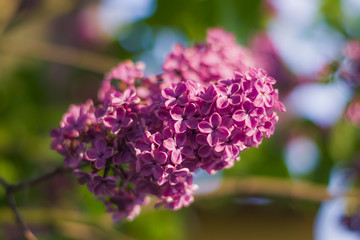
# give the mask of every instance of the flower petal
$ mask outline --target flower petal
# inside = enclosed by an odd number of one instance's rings
[[[160,151],[156,153],[154,157],[156,162],[161,165],[165,163],[167,159],[167,154],[164,152]]]
[[[178,97],[184,93],[187,89],[186,84],[182,83],[179,83],[175,88],[174,93],[175,91],[175,96]]]
[[[212,114],[209,120],[210,124],[213,128],[215,128],[219,127],[222,121],[222,119],[219,113],[216,112]]]
[[[206,157],[210,156],[210,155],[212,151],[211,147],[208,145],[204,145],[202,146],[198,149],[198,153],[200,157]]]
[[[107,144],[106,140],[102,138],[98,138],[95,142],[95,147],[98,152],[103,152],[101,153],[105,152],[107,145]]]
[[[234,120],[238,122],[244,121],[248,116],[244,110],[238,110],[236,111],[235,111],[232,117],[233,119]]]
[[[169,88],[166,88],[161,91],[162,96],[166,99],[172,99],[174,96],[175,95],[173,89]]]
[[[176,121],[174,125],[175,133],[184,133],[186,131],[187,127],[186,123],[185,125],[185,120],[184,122],[181,118],[181,120]]]
[[[106,163],[106,159],[102,157],[103,158],[98,158],[95,162],[95,167],[98,169],[102,169],[105,165]]]
[[[230,131],[225,127],[219,127],[216,132],[217,136],[222,139],[225,139],[230,136]]]
[[[212,128],[210,124],[208,123],[210,122],[203,121],[198,124],[198,128],[201,133],[210,133],[212,132]]]
[[[183,119],[182,115],[183,117],[183,109],[181,107],[177,106],[175,106],[172,110],[171,108],[170,114],[172,119],[175,120],[181,120]]]
[[[207,137],[207,141],[209,145],[213,147],[214,146],[219,142],[219,138],[217,134],[214,132],[210,133]]]
[[[87,160],[93,161],[97,159],[98,157],[98,152],[94,149],[88,149],[86,153],[85,154]]]
[[[239,105],[241,102],[241,95],[237,94],[233,95],[229,98],[229,103],[232,105]]]
[[[180,133],[175,135],[175,139],[177,147],[182,147],[186,141],[187,139],[187,137],[185,133]]]
[[[175,150],[176,148],[176,143],[174,139],[173,138],[169,138],[165,140],[164,139],[163,145],[165,148],[171,151],[171,150]]]
[[[184,111],[184,115],[187,117],[189,117],[193,116],[196,112],[196,105],[194,103],[190,103],[189,105],[185,107]]]
[[[226,96],[223,96],[219,97],[216,101],[216,106],[220,109],[226,108],[229,104],[228,98]]]
[[[171,162],[176,165],[180,164],[182,161],[182,157],[180,151],[176,150],[173,150],[171,154]]]
[[[187,127],[191,129],[196,129],[198,125],[197,120],[194,118],[190,118],[184,121]]]

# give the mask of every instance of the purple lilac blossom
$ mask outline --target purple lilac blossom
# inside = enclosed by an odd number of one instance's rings
[[[193,202],[197,187],[193,182],[194,172],[201,168],[212,174],[234,165],[239,159],[239,153],[251,147],[258,147],[264,137],[270,137],[274,132],[275,125],[278,120],[277,111],[285,111],[284,105],[279,101],[278,92],[273,87],[276,81],[263,70],[250,67],[252,60],[246,49],[236,44],[234,36],[220,29],[208,30],[208,37],[206,43],[187,48],[177,45],[164,62],[164,73],[154,77],[143,77],[144,66],[139,63],[123,62],[106,76],[98,95],[101,103],[95,108],[90,100],[81,105],[72,105],[64,116],[58,129],[54,129],[51,133],[53,140],[51,147],[63,155],[65,166],[73,168],[80,184],[86,184],[89,190],[103,202],[116,222],[122,219],[133,220],[140,212],[141,206],[147,204],[149,195],[155,196],[160,200],[154,205],[175,210],[188,206]],[[119,81],[117,86],[111,86],[112,79]],[[137,86],[137,82],[143,85]]]

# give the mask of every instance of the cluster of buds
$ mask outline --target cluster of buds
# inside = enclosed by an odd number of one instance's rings
[[[125,218],[131,220],[139,214],[142,205],[147,204],[151,194],[159,199],[155,205],[174,210],[187,206],[194,200],[193,195],[196,189],[193,179],[194,173],[200,169],[204,169],[210,174],[232,166],[239,158],[239,153],[252,146],[258,147],[264,137],[270,137],[273,133],[278,116],[275,110],[284,111],[284,107],[278,99],[278,91],[272,87],[276,81],[263,70],[250,67],[244,49],[236,44],[233,36],[220,29],[209,30],[209,35],[206,43],[187,48],[177,45],[163,64],[164,73],[151,77],[144,77],[144,64],[140,63],[124,62],[112,70],[106,77],[99,91],[98,97],[101,104],[94,106],[91,100],[81,105],[71,106],[60,123],[60,127],[52,131],[51,135],[53,139],[52,147],[65,157],[64,165],[73,168],[80,184],[86,184],[90,192],[104,202],[109,212],[113,213],[114,220],[118,221]]]

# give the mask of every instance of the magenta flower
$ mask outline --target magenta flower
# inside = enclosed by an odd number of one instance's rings
[[[140,165],[141,173],[145,176],[153,176],[155,180],[156,180],[160,179],[163,175],[164,174],[164,170],[162,166],[161,165],[165,164],[167,160],[167,155],[165,152],[157,151],[156,153],[150,152],[145,152],[141,155],[142,165],[141,167]]]
[[[219,141],[227,138],[230,134],[229,130],[225,127],[221,126],[222,119],[219,113],[213,113],[210,117],[209,122],[207,121],[203,121],[198,124],[198,127],[201,133],[209,134],[207,136],[207,141],[210,146],[215,146]]]
[[[114,134],[118,134],[122,128],[129,127],[130,125],[133,121],[131,118],[126,116],[126,110],[122,107],[120,107],[115,110],[114,115],[111,115],[104,118],[104,125],[110,128],[111,128],[111,133]]]
[[[60,123],[60,127],[50,134],[53,139],[52,147],[65,157],[64,164],[74,168],[74,174],[78,177],[80,184],[85,184],[105,205],[115,221],[125,218],[130,220],[139,214],[141,206],[147,203],[148,196],[152,195],[160,199],[156,206],[162,205],[166,208],[174,210],[187,206],[193,201],[193,194],[197,187],[193,183],[193,173],[201,168],[212,174],[222,169],[231,167],[238,158],[240,152],[251,147],[256,147],[262,142],[263,136],[269,137],[273,134],[275,124],[278,119],[277,110],[286,110],[279,100],[278,92],[274,87],[275,81],[264,70],[246,67],[253,65],[247,51],[236,43],[234,36],[220,29],[209,30],[206,42],[190,47],[176,46],[163,65],[164,72],[156,76],[143,77],[143,64],[122,63],[107,74],[98,95],[100,104],[95,108],[90,100],[84,105],[71,106]],[[80,163],[86,166],[79,170]]]
[[[65,155],[64,162],[64,164],[66,167],[75,168],[73,169],[77,168],[83,159],[84,155],[84,151],[86,150],[86,146],[85,143],[80,142],[76,147],[75,145],[75,149],[66,149],[68,150]]]
[[[214,151],[219,153],[224,152],[225,155],[230,158],[238,156],[238,155],[240,152],[240,148],[239,146],[243,145],[246,139],[246,136],[242,131],[235,129],[231,134],[225,141],[221,142],[220,142],[214,147]]]
[[[229,104],[233,105],[237,105],[241,104],[242,98],[240,94],[240,85],[236,83],[235,83],[233,84],[232,84],[228,87],[222,86],[218,86],[218,92],[220,93],[218,98],[216,101],[216,105],[219,109],[223,109],[229,106]]]
[[[85,104],[79,105],[71,105],[67,113],[64,115],[60,124],[62,132],[72,137],[78,137],[81,133],[86,131],[87,129],[87,124],[89,124],[94,123],[95,119],[93,102],[89,99]]]
[[[78,183],[81,185],[87,184],[89,191],[92,191],[92,174],[88,172],[85,172],[79,169],[75,169],[74,171],[74,175],[77,176],[78,180]]]
[[[186,95],[187,88],[186,84],[182,83],[178,83],[175,88],[165,88],[161,93],[165,100],[166,100],[165,103],[166,108],[171,108],[177,105],[183,106],[184,105],[188,102],[187,93]]]
[[[183,160],[183,158],[182,154],[186,156],[190,156],[194,153],[193,152],[192,148],[188,145],[185,133],[175,134],[175,138],[169,138],[165,140],[164,139],[163,146],[171,153],[171,157],[170,159],[172,163],[176,165],[180,164]]]
[[[170,112],[172,119],[176,121],[174,125],[175,132],[177,133],[181,133],[185,132],[188,128],[193,129],[197,128],[197,120],[194,116],[196,113],[196,105],[192,103],[189,104],[189,105],[184,108],[182,108],[178,106],[174,107]]]
[[[262,115],[264,113],[264,109],[262,108],[256,108],[253,103],[248,100],[243,103],[242,108],[234,112],[233,116],[232,116],[235,121],[239,123],[242,122],[244,122],[246,127],[253,128],[257,125],[258,121],[258,117]]]
[[[95,148],[92,148],[88,149],[85,155],[86,157],[89,161],[93,161],[95,162],[95,166],[97,169],[101,169],[105,166],[107,159],[113,156],[114,150],[112,147],[107,146],[107,144],[106,140],[102,138],[98,138],[95,142]]]
[[[97,175],[93,175],[92,180],[92,187],[93,185],[92,191],[95,195],[99,195],[101,194],[105,195],[109,195],[114,192],[114,188],[116,187],[116,178],[112,176],[109,176],[105,178],[101,176]]]
[[[256,97],[254,101],[254,106],[259,107],[261,107],[265,105],[266,107],[270,108],[273,106],[275,101],[274,102],[273,93],[274,91],[271,86],[270,83],[266,82],[263,82],[263,81],[259,79],[260,80],[256,81],[254,85],[257,91],[258,91],[258,95]]]
[[[191,172],[186,168],[176,168],[170,165],[168,165],[165,170],[165,171],[168,176],[170,186],[171,185],[175,185],[181,183],[193,184],[192,183],[193,180]]]

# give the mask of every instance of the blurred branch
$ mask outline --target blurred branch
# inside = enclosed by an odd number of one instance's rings
[[[54,44],[45,42],[34,41],[26,39],[25,41],[11,38],[3,36],[0,40],[0,52],[8,54],[12,56],[21,57],[26,57],[35,59],[48,61],[62,64],[78,68],[97,73],[103,74],[118,63],[117,59],[99,54],[64,46]]]
[[[34,207],[36,208],[27,208],[21,209],[23,216],[31,222],[39,225],[54,224],[65,236],[80,240],[81,239],[112,239],[133,240],[135,239],[121,232],[115,228],[112,219],[110,215],[105,213],[97,216],[76,210],[52,208]],[[0,224],[8,222],[9,217],[11,213],[8,209],[0,208],[1,215],[0,216]],[[82,228],[88,228],[84,231],[78,231]]]
[[[21,230],[22,237],[27,240],[36,240],[37,238],[33,235],[31,231],[27,226],[21,216],[17,208],[14,196],[14,193],[19,190],[38,184],[47,180],[53,177],[58,174],[72,171],[73,170],[69,168],[59,167],[54,170],[50,172],[40,176],[27,180],[25,180],[16,184],[9,184],[7,181],[0,177],[0,183],[4,188],[6,192],[6,195],[8,204],[15,216],[16,221],[18,225]]]
[[[38,184],[47,180],[50,178],[54,177],[56,175],[62,173],[71,172],[74,170],[70,168],[58,167],[52,171],[43,175],[27,180],[25,180],[16,184],[11,185],[11,189],[14,191],[22,190],[22,189]]]
[[[360,196],[359,192],[348,192],[341,195],[330,195],[327,190],[327,186],[308,182],[295,181],[288,179],[265,177],[247,177],[245,178],[225,178],[220,188],[212,193],[199,195],[196,196],[197,199],[209,198],[209,197],[229,195],[234,195],[238,194],[251,195],[272,196],[285,197],[316,202],[321,202],[343,196]]]
[[[22,237],[27,240],[35,240],[37,239],[26,225],[19,212],[16,206],[16,204],[12,189],[12,185],[8,184],[4,179],[0,178],[0,182],[3,187],[4,187],[6,191],[6,195],[8,204],[15,216],[16,221],[21,231]]]
[[[0,19],[0,36],[3,35],[4,31],[6,30],[8,26],[11,22],[18,8],[20,1],[18,0],[7,1],[5,0],[0,0],[0,9],[1,7],[0,14],[1,18]]]
[[[284,197],[316,202],[321,202],[338,197],[348,197],[350,196],[359,197],[360,193],[356,191],[346,192],[344,194],[332,196],[328,193],[326,185],[315,184],[310,182],[305,182],[295,181],[288,179],[254,176],[256,177],[232,178],[225,178],[222,185],[218,190],[208,194],[197,195],[195,199],[210,199],[217,196],[236,195],[242,194],[244,195],[271,196]],[[40,176],[14,184],[10,184],[0,177],[0,184],[5,188],[9,206],[14,214],[17,222],[22,231],[24,238],[28,240],[34,240],[36,238],[27,227],[18,212],[13,194],[17,191],[41,183],[58,174],[70,172],[73,170],[72,169],[61,167],[59,167],[50,172]]]

